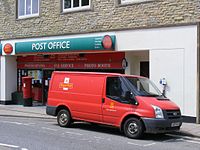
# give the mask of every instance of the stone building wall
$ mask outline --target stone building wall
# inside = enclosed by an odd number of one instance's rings
[[[35,37],[57,35],[63,35],[81,33],[86,33],[119,30],[141,28],[149,28],[153,27],[173,25],[190,24],[195,23],[200,21],[200,0],[153,0],[146,2],[139,3],[135,3],[128,5],[122,5],[117,2],[120,0],[92,0],[92,5],[90,10],[80,11],[76,12],[62,13],[61,0],[40,0],[40,15],[36,17],[24,19],[17,19],[17,6],[16,0],[0,0],[0,39],[8,39],[30,37]]]

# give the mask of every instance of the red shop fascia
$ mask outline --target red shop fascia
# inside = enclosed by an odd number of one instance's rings
[[[46,69],[61,70],[59,69],[66,70],[94,70],[101,70],[105,72],[107,70],[112,70],[115,72],[114,70],[123,70],[123,65],[122,63],[125,57],[125,53],[123,52],[113,52],[111,53],[90,53],[70,54],[40,55],[20,56],[17,57],[17,68],[20,69]]]

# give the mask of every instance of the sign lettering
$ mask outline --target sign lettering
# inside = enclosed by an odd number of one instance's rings
[[[33,43],[32,45],[32,49],[33,51],[37,51],[42,50],[40,51],[46,50],[47,47],[49,50],[56,49],[70,49],[70,41],[63,41],[61,42],[52,42],[46,43],[48,42],[37,43]]]
[[[73,38],[65,39],[47,40],[35,41],[19,42],[15,43],[15,48],[16,54],[27,53],[53,53],[62,52],[73,51],[77,51],[100,50],[106,50],[101,43],[102,43],[104,36],[99,36],[95,37],[89,37]],[[115,45],[115,36],[113,35],[110,36],[112,44],[113,45]],[[114,50],[114,46],[110,48],[110,50]]]
[[[116,62],[114,63],[107,63],[103,64],[95,63],[90,64],[86,63],[22,63],[18,64],[18,69],[33,68],[35,69],[40,68],[56,68],[71,69],[75,69],[73,68],[80,69],[122,69],[121,62]]]

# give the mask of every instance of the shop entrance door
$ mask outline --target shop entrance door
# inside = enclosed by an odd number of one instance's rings
[[[144,61],[146,62],[140,62],[140,75],[145,77],[149,78],[149,61]]]
[[[55,70],[43,70],[43,103],[45,104],[47,102],[48,92],[49,86],[49,82],[51,78],[52,72]]]

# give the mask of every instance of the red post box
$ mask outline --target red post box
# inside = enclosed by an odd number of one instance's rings
[[[22,77],[22,88],[23,94],[24,106],[32,106],[32,77],[26,76],[27,77]]]

